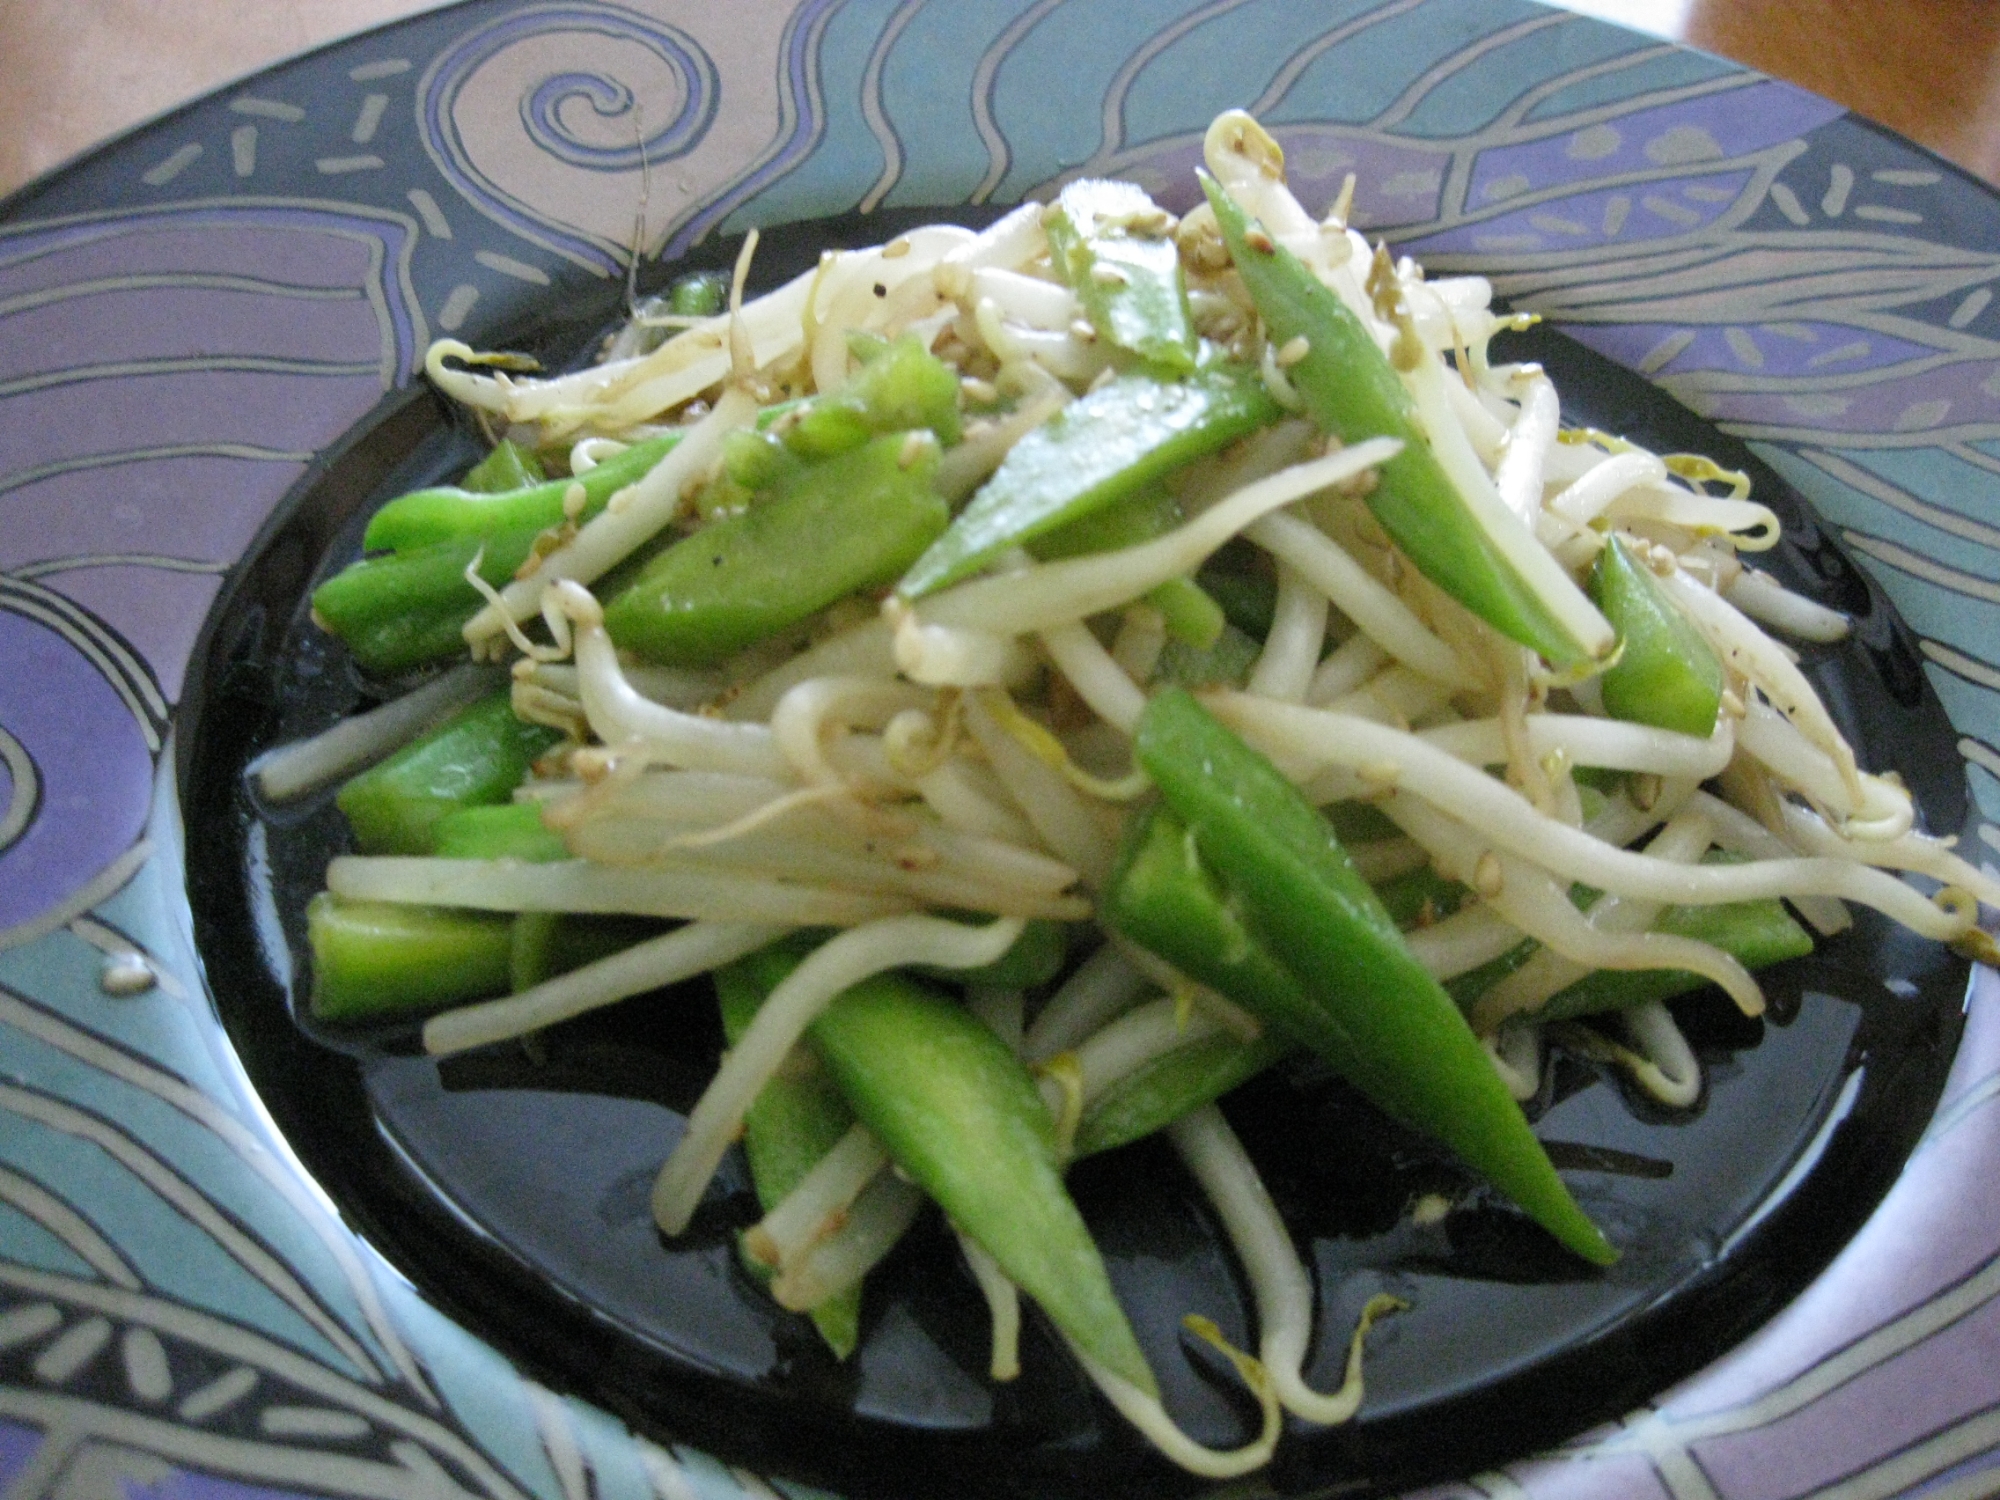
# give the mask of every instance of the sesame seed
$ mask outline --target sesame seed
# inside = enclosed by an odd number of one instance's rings
[[[1475,867],[1473,885],[1476,891],[1483,897],[1490,900],[1502,895],[1504,887],[1504,871],[1496,854],[1490,850],[1482,853]]]
[[[1385,759],[1368,762],[1357,767],[1357,774],[1363,782],[1375,787],[1393,787],[1400,781],[1401,769],[1400,764],[1392,760]]]

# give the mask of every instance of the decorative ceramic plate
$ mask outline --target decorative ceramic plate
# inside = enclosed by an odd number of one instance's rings
[[[1308,203],[1357,173],[1356,222],[1443,269],[1477,269],[1559,332],[1545,348],[1597,391],[1581,409],[1699,426],[1811,506],[1796,555],[1867,621],[1843,711],[1982,859],[2000,804],[2000,260],[2000,207],[1987,189],[1818,99],[1724,63],[1575,16],[1489,0],[1372,3],[848,0],[718,6],[479,0],[314,54],[156,123],[16,197],[0,213],[0,1260],[0,1484],[9,1500],[242,1500],[277,1494],[380,1500],[727,1500],[836,1470],[878,1494],[1008,1488],[1003,1476],[806,1462],[757,1478],[796,1391],[729,1402],[741,1372],[708,1371],[682,1409],[620,1383],[634,1340],[613,1309],[550,1305],[601,1344],[503,1317],[486,1262],[468,1261],[463,1285],[299,1123],[321,1080],[275,1072],[235,982],[284,983],[289,948],[262,824],[231,826],[198,750],[275,669],[302,585],[372,493],[450,455],[414,373],[437,333],[574,351],[617,305],[635,238],[646,277],[753,224],[876,224],[986,213],[1079,172],[1136,177],[1176,201],[1213,112],[1243,104],[1274,127]],[[1976,1497],[2000,1480],[2000,991],[1981,971],[1960,1020],[1955,987],[1885,1054],[1863,1033],[1783,1027],[1742,1059],[1830,1049],[1711,1257],[1734,1289],[1702,1342],[1625,1351],[1638,1409],[1605,1424],[1607,1391],[1542,1379],[1517,1427],[1485,1423],[1461,1448],[1499,1466],[1429,1491],[1435,1496]],[[1270,1480],[1288,1494],[1431,1472],[1462,1437],[1405,1423],[1388,1458],[1320,1447]],[[1925,1130],[1891,1124],[1862,1140],[1884,1056],[1903,1059]],[[1937,969],[1874,948],[1855,967],[1893,1003],[1940,983]],[[215,935],[220,888],[249,894],[241,933]],[[1835,1179],[1860,1185],[1845,1210],[1808,1191]]]

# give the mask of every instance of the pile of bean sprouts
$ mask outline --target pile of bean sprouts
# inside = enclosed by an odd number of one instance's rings
[[[1895,776],[1864,771],[1783,639],[1835,641],[1848,623],[1753,566],[1780,528],[1740,475],[1563,424],[1559,394],[1539,366],[1493,362],[1490,339],[1525,320],[1494,311],[1487,282],[1388,261],[1344,223],[1349,192],[1316,220],[1246,141],[1217,122],[1207,166],[1269,234],[1313,268],[1383,343],[1413,327],[1426,354],[1406,376],[1424,429],[1457,486],[1505,509],[1527,544],[1578,580],[1613,535],[1643,560],[1727,668],[1722,716],[1705,740],[1605,717],[1592,679],[1562,680],[1419,576],[1392,547],[1361,498],[1392,444],[1334,445],[1296,415],[1175,477],[1186,524],[1142,546],[1040,564],[1021,555],[917,603],[851,598],[791,639],[698,672],[637,665],[612,646],[591,584],[638,550],[695,525],[725,437],[774,401],[836,388],[850,373],[849,333],[912,334],[958,371],[968,407],[986,411],[944,455],[939,484],[954,503],[975,491],[1018,439],[1113,373],[1113,362],[1051,264],[1040,205],[1026,203],[980,232],[940,224],[843,252],[763,297],[743,298],[756,235],[737,264],[729,312],[680,327],[647,353],[641,327],[613,339],[602,363],[555,379],[518,376],[450,339],[429,350],[429,378],[499,431],[544,449],[567,443],[573,473],[668,427],[685,435],[657,467],[530,562],[466,627],[471,664],[264,767],[291,789],[349,770],[464,701],[509,660],[517,713],[571,734],[522,789],[577,857],[553,864],[345,855],[326,875],[336,897],[511,911],[644,914],[684,925],[523,992],[430,1018],[423,1045],[441,1055],[509,1039],[721,966],[801,927],[841,929],[777,988],[700,1099],[657,1181],[653,1211],[668,1236],[682,1232],[751,1104],[830,1000],[868,975],[907,966],[968,969],[1000,956],[1033,917],[1088,924],[1125,820],[1145,791],[1128,740],[1169,644],[1147,592],[1236,541],[1268,553],[1277,583],[1275,619],[1242,686],[1205,690],[1205,704],[1323,806],[1366,802],[1401,831],[1351,851],[1371,880],[1428,866],[1471,887],[1476,899],[1408,935],[1421,964],[1448,980],[1534,939],[1542,950],[1478,1001],[1472,1020],[1517,1097],[1535,1094],[1545,1049],[1535,1026],[1516,1021],[1590,969],[1686,969],[1712,980],[1751,1016],[1763,1006],[1758,981],[1726,952],[1649,928],[1664,907],[1782,896],[1822,935],[1841,930],[1857,902],[1942,942],[1965,939],[2000,885],[1914,826],[1910,795]],[[1284,1411],[1316,1423],[1345,1420],[1360,1402],[1359,1331],[1344,1387],[1328,1396],[1303,1382],[1313,1303],[1309,1276],[1238,1138],[1211,1105],[1168,1132],[1228,1231],[1255,1292],[1258,1356],[1230,1352],[1266,1413],[1259,1434],[1233,1451],[1197,1445],[1152,1398],[1092,1367],[1108,1398],[1172,1459],[1206,1476],[1238,1475],[1270,1458]],[[1034,1011],[1017,992],[974,991],[967,1000],[1037,1073],[1060,1121],[1166,1050],[1205,1035],[1257,1036],[1255,1018],[1116,937],[1097,931],[1087,956]],[[917,1216],[923,1198],[860,1125],[746,1239],[783,1306],[808,1309],[879,1262]],[[1205,206],[1172,223],[1200,336],[1260,369],[1274,399],[1295,414],[1296,398]],[[1595,1044],[1665,1102],[1692,1102],[1700,1069],[1665,1007],[1653,1003],[1604,1022]],[[1014,1370],[1017,1295],[989,1256],[966,1240],[967,1262],[992,1307],[994,1375]],[[1576,772],[1627,772],[1615,792],[1585,797]],[[1392,275],[1398,323],[1368,281]],[[1574,885],[1604,893],[1579,910]]]

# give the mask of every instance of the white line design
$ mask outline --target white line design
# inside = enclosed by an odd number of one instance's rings
[[[537,286],[547,286],[551,284],[551,277],[540,268],[509,256],[488,250],[479,250],[473,255],[476,262],[503,275]]]
[[[141,1281],[116,1247],[77,1209],[38,1183],[0,1165],[0,1201],[7,1202],[52,1233],[102,1277],[114,1285],[136,1292],[141,1289]]]
[[[288,123],[297,123],[306,119],[306,111],[302,107],[285,102],[250,96],[241,96],[231,101],[229,107],[231,111],[239,114]]]
[[[929,0],[902,0],[876,40],[864,69],[860,105],[864,119],[884,154],[884,166],[876,182],[863,197],[859,205],[859,212],[870,213],[893,188],[902,172],[903,156],[901,141],[883,107],[881,96],[882,77],[888,55],[910,22],[927,4]]]
[[[1843,542],[1849,547],[1895,569],[1965,596],[1991,603],[2000,603],[2000,583],[1980,578],[1936,562],[1899,545],[1853,529],[1841,532]]]
[[[1814,448],[1800,448],[1799,456],[1841,483],[1865,494],[1896,511],[1934,528],[1984,546],[2000,549],[2000,528],[1916,498],[1904,490],[1837,454]]]
[[[375,1360],[313,1296],[281,1260],[239,1228],[164,1159],[111,1122],[40,1091],[0,1082],[0,1110],[97,1147],[210,1239],[222,1251],[292,1309],[371,1384],[379,1384],[384,1377]]]
[[[34,581],[14,575],[0,574],[0,608],[51,628],[87,659],[127,706],[150,753],[160,748],[168,717],[168,707],[147,663],[106,625],[65,596]]]
[[[967,199],[971,204],[983,204],[1004,179],[1011,164],[1011,147],[994,118],[992,94],[997,75],[1012,49],[1061,4],[1063,0],[1038,0],[1007,25],[984,52],[974,70],[971,87],[971,102],[976,129],[989,154],[988,170]]]
[[[390,100],[389,94],[377,92],[366,96],[350,132],[350,139],[357,144],[368,144],[372,141],[379,127]]]
[[[99,365],[76,365],[0,383],[0,398],[46,389],[55,389],[113,379],[154,377],[192,372],[284,374],[332,378],[377,377],[379,361],[326,362],[258,356],[210,356],[197,358],[142,359]]]
[[[39,805],[41,790],[39,773],[28,751],[16,737],[0,725],[0,765],[4,765],[9,779],[8,801],[4,809],[0,809],[0,851],[4,851],[18,838],[32,820]]]
[[[1156,58],[1207,23],[1240,8],[1250,0],[1211,0],[1206,4],[1188,12],[1149,38],[1123,62],[1108,84],[1100,112],[1100,139],[1098,147],[1078,175],[1097,175],[1096,163],[1106,158],[1123,143],[1125,103],[1133,83]]]
[[[451,290],[437,315],[438,326],[445,332],[456,332],[463,324],[480,297],[479,287],[469,283],[460,283]]]
[[[308,1186],[296,1162],[275,1156],[263,1137],[189,1083],[82,1031],[18,995],[0,987],[0,1023],[10,1025],[110,1077],[116,1078],[157,1098],[210,1132],[281,1196],[332,1256],[371,1333],[401,1377],[431,1405],[437,1404],[417,1360],[391,1318],[345,1226],[331,1220],[324,1203]]]
[[[160,187],[169,183],[203,155],[203,146],[197,142],[191,142],[181,146],[160,162],[142,174],[142,181],[149,186]]]
[[[0,931],[0,952],[27,945],[63,927],[80,915],[107,900],[123,888],[151,855],[151,843],[143,838],[115,859],[68,898],[32,919]]]
[[[421,188],[412,188],[405,196],[417,211],[425,229],[435,238],[448,241],[453,238],[451,225],[432,194]]]
[[[529,1500],[476,1447],[443,1422],[415,1411],[256,1332],[162,1298],[0,1262],[0,1287],[54,1304],[78,1326],[97,1319],[146,1328],[190,1359],[251,1375],[224,1374],[220,1390],[213,1385],[190,1394],[205,1397],[188,1420],[210,1420],[231,1410],[256,1389],[268,1391],[271,1404],[339,1409],[419,1450],[431,1461],[426,1465],[406,1463],[396,1442],[389,1445],[394,1462],[374,1458],[344,1442],[327,1446],[248,1439],[114,1407],[79,1395],[0,1384],[0,1415],[50,1429],[113,1442],[202,1470],[255,1483],[283,1484],[310,1494],[351,1496],[358,1500],[445,1500],[468,1495],[488,1500]],[[46,1481],[14,1492],[28,1500],[39,1500]]]

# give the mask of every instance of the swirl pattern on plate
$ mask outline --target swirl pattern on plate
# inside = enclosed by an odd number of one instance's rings
[[[482,2],[332,48],[167,119],[8,205],[0,234],[0,650],[14,670],[0,712],[0,1479],[17,1500],[117,1489],[163,1497],[533,1495],[554,1500],[670,1500],[767,1492],[701,1454],[643,1443],[603,1412],[554,1398],[429,1307],[355,1239],[289,1161],[217,1035],[188,940],[172,805],[156,775],[194,639],[230,568],[317,455],[407,379],[430,330],[502,328],[568,278],[622,271],[649,174],[646,245],[677,252],[714,231],[861,208],[1012,200],[1078,172],[1179,173],[1201,121],[1240,104],[1275,122],[1309,195],[1361,174],[1357,221],[1445,265],[1476,265],[1580,340],[1646,374],[1738,437],[1807,497],[1920,635],[1921,669],[1951,712],[1981,813],[2000,820],[2000,335],[1992,194],[1818,100],[1693,53],[1519,2],[1334,0],[1305,30],[1283,0],[742,5]],[[1616,1426],[1437,1496],[1985,1495],[2000,1461],[1991,1352],[2000,1336],[2000,998],[1983,975],[1938,1121],[1875,1219],[1807,1294],[1719,1365]]]

